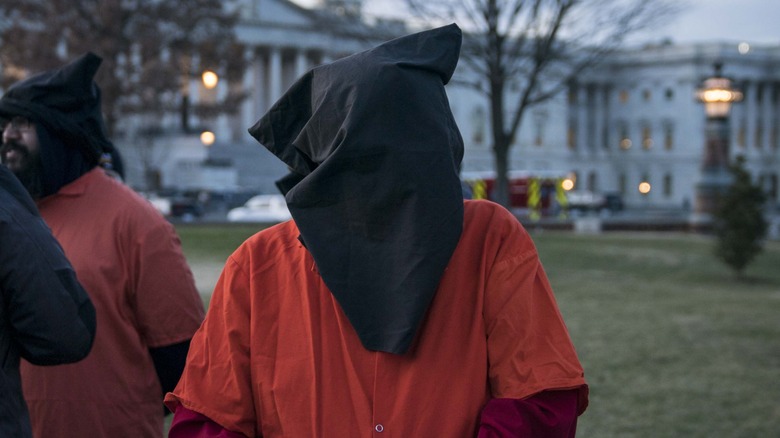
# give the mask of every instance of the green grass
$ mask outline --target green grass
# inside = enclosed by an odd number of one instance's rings
[[[200,224],[178,224],[176,228],[182,242],[182,247],[191,269],[194,275],[197,287],[206,306],[226,260],[233,251],[248,238],[264,227],[256,224],[228,224],[222,225]]]
[[[179,224],[175,227],[181,239],[183,249],[188,258],[200,261],[215,262],[223,263],[234,250],[250,236],[261,230],[263,226],[255,224],[226,224],[222,225],[200,224]]]
[[[780,253],[780,242],[768,242],[764,253],[746,270],[747,280],[740,281],[712,256],[713,241],[697,235],[648,233],[585,235],[544,231],[533,235],[591,386],[591,405],[578,424],[578,437],[776,437],[780,428]],[[185,251],[206,301],[226,257],[244,240],[259,229],[255,226],[212,226],[192,225],[178,227]]]
[[[591,406],[579,423],[579,437],[776,437],[780,429],[780,270],[780,245],[774,241],[768,244],[765,251],[747,270],[748,280],[740,281],[712,256],[713,241],[703,237],[678,234],[610,234],[587,236],[559,233],[542,233],[533,235],[591,386]]]

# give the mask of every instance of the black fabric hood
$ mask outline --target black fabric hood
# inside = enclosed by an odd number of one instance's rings
[[[0,117],[9,118],[18,115],[26,117],[43,126],[55,136],[61,139],[66,146],[81,152],[85,161],[91,165],[97,164],[103,152],[111,151],[113,147],[106,135],[101,106],[101,92],[93,78],[103,60],[93,53],[87,53],[59,68],[34,75],[11,86],[0,100]]]
[[[290,211],[326,285],[331,290],[367,349],[402,354],[409,349],[434,295],[440,279],[459,240],[463,224],[463,203],[458,173],[463,154],[463,142],[451,111],[444,86],[450,80],[458,61],[462,36],[455,24],[391,40],[379,46],[313,69],[300,78],[250,130],[250,134],[291,168],[291,174],[277,184],[285,195]]]

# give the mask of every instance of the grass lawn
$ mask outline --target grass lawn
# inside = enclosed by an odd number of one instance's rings
[[[740,281],[712,256],[713,240],[696,235],[647,233],[586,235],[545,231],[532,233],[586,372],[591,389],[591,405],[578,424],[579,437],[759,437],[780,436],[780,247],[780,242],[768,242],[765,251],[747,270],[747,279]],[[206,301],[225,259],[241,242],[257,230],[257,226],[218,226],[189,225],[177,227],[187,256]]]

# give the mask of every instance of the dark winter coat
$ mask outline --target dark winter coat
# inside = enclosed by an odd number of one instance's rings
[[[86,357],[91,348],[96,328],[95,310],[87,294],[78,281],[74,271],[61,248],[40,216],[32,200],[13,174],[5,166],[0,166],[0,296],[0,359],[3,368],[0,374],[0,437],[24,437],[31,436],[28,412],[22,394],[19,371],[20,357],[36,365],[52,365],[75,362]]]

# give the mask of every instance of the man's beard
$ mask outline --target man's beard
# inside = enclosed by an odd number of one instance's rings
[[[5,143],[0,146],[0,161],[10,169],[26,189],[33,199],[39,199],[43,193],[43,171],[41,158],[39,152],[31,153],[27,147],[13,140]],[[10,151],[14,151],[17,156],[13,160],[9,160],[7,155]]]

